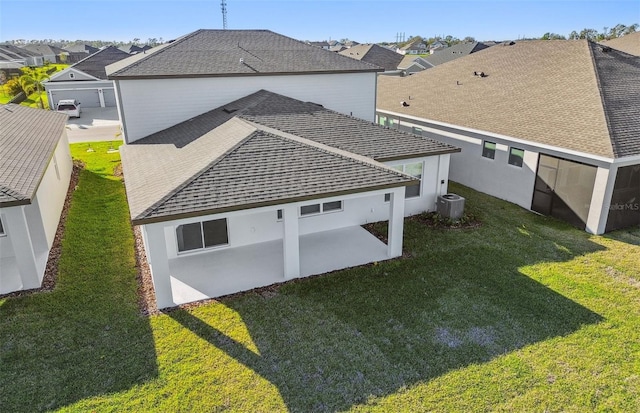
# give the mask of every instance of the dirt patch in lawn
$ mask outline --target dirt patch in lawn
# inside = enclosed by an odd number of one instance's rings
[[[80,161],[74,159],[70,181],[57,230],[49,253],[41,287],[35,289],[23,290],[1,295],[0,298],[15,297],[23,296],[39,292],[46,292],[54,290],[56,283],[58,272],[58,264],[61,252],[62,244],[62,239],[64,234],[67,216],[73,194],[77,187],[80,172],[86,166]]]

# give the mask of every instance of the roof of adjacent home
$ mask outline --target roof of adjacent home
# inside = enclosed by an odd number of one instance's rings
[[[40,56],[39,55],[30,51],[16,46],[11,44],[0,44],[0,52],[1,52],[13,59],[17,59]]]
[[[59,55],[62,53],[68,52],[67,51],[59,47],[53,45],[43,44],[27,44],[29,45],[22,46],[22,48],[38,55],[44,56],[45,55]]]
[[[377,109],[503,135],[532,142],[609,158],[615,158],[640,154],[640,58],[584,40],[547,40],[504,43],[404,78],[383,77],[378,80]],[[398,104],[404,100],[409,101],[409,94],[411,98],[408,108]],[[483,72],[485,77],[478,76],[473,73]]]
[[[640,56],[640,32],[633,32],[620,37],[605,41],[601,43],[613,48],[636,56]]]
[[[267,30],[207,30],[201,29],[170,42],[133,56],[109,67],[107,71],[110,78],[116,79],[229,76],[250,76],[270,74],[294,74],[356,72],[378,72],[380,68],[364,62],[357,61]]]
[[[111,64],[122,60],[130,56],[130,55],[114,46],[109,46],[99,50],[95,53],[90,55],[69,67],[81,71],[99,79],[107,80],[107,76],[105,68]]]
[[[74,44],[66,45],[64,49],[70,52],[78,53],[83,52],[87,53],[92,54],[98,51],[99,49],[90,45],[84,44]]]
[[[432,66],[436,66],[469,54],[488,48],[489,46],[479,42],[473,42],[471,43],[461,43],[439,50],[428,56],[421,58],[423,60],[427,62]]]
[[[208,214],[388,188],[412,184],[416,180],[379,162],[380,158],[401,159],[457,152],[457,148],[428,139],[382,127],[375,124],[334,112],[312,103],[303,102],[263,90],[121,147],[121,152],[125,181],[132,219],[135,224],[140,224]]]
[[[29,204],[35,195],[43,175],[65,130],[67,118],[65,114],[12,104],[0,106],[0,160],[0,207]]]
[[[339,52],[339,54],[376,65],[385,69],[385,71],[392,71],[397,69],[398,65],[405,56],[375,44],[360,44]]]

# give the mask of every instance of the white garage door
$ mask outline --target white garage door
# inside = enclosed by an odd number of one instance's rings
[[[88,108],[93,107],[101,107],[98,93],[98,89],[84,89],[80,90],[55,90],[51,91],[52,99],[55,106],[59,100],[64,99],[75,99],[81,103],[82,107]]]

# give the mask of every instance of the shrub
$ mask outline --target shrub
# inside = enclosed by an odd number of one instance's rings
[[[19,81],[18,78],[14,78],[7,80],[7,81],[4,86],[5,93],[9,95],[14,96],[18,94],[23,91]]]

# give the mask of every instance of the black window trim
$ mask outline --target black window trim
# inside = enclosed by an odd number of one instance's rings
[[[176,246],[177,254],[180,255],[201,252],[215,249],[219,249],[229,247],[230,245],[228,218],[224,217],[225,218],[220,218],[190,222],[181,224],[176,226],[174,231],[176,239]],[[177,229],[182,226],[196,223],[200,224],[201,247],[182,251],[180,251],[177,238]],[[225,220],[226,233],[227,243],[223,244],[219,244],[210,246],[205,246],[204,231],[203,223],[210,221],[216,221],[218,220]]]

